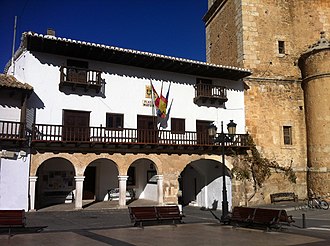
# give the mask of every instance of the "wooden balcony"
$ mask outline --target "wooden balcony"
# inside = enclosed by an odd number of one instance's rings
[[[23,145],[27,140],[27,134],[25,130],[25,124],[21,122],[5,121],[0,121],[0,147],[2,148],[15,147],[19,147]]]
[[[221,86],[217,86],[213,85],[200,83],[195,85],[195,94],[194,103],[198,105],[213,106],[220,106],[222,105],[228,100],[227,95],[226,88]]]
[[[70,88],[74,91],[77,88],[83,88],[86,92],[90,90],[94,90],[97,93],[99,93],[101,89],[102,85],[101,80],[101,71],[92,70],[73,67],[63,66],[60,69],[60,89],[66,88],[66,87]]]
[[[190,131],[180,134],[176,134],[166,130],[154,130],[132,129],[124,128],[119,130],[102,127],[65,127],[62,125],[54,125],[36,124],[33,129],[32,136],[32,147],[41,152],[46,151],[57,152],[66,152],[71,153],[76,152],[89,153],[87,152],[104,153],[156,153],[179,154],[217,154],[221,153],[221,146],[213,141],[208,135]],[[225,149],[233,148],[236,151],[244,151],[248,148],[247,143],[247,134],[237,134],[225,141]]]

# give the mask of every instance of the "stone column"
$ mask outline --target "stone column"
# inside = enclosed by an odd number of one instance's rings
[[[85,176],[75,176],[76,187],[75,202],[75,209],[82,209],[82,203],[83,187],[83,183]]]
[[[302,72],[303,81],[302,82],[302,87],[304,91],[305,113],[307,135],[307,155],[308,177],[308,188],[318,195],[327,195],[330,191],[330,116],[330,46],[330,42],[325,37],[323,31],[321,34],[321,39],[302,55],[299,59],[299,66]]]
[[[122,175],[118,176],[119,184],[119,206],[126,206],[126,187],[128,176],[120,176]]]
[[[163,190],[163,175],[156,175],[157,185],[157,192],[158,200],[158,204],[162,205],[163,203],[163,195],[164,197]]]
[[[36,182],[38,178],[38,176],[30,176],[29,179],[29,197],[30,207],[29,211],[35,211],[35,196],[36,186]]]

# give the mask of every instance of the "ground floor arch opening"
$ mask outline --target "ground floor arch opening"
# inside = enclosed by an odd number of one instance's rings
[[[142,199],[157,202],[159,201],[158,182],[157,168],[154,162],[146,158],[142,158],[133,162],[128,169],[127,174],[128,178],[127,179],[127,190],[134,190],[134,200]]]
[[[109,191],[118,187],[118,176],[119,174],[117,166],[113,161],[105,158],[101,158],[93,161],[85,168],[84,174],[83,191],[83,195],[82,200],[103,201],[109,201]]]
[[[75,187],[75,182],[74,178],[75,174],[75,169],[71,162],[63,158],[55,157],[57,158],[52,158],[45,161],[38,167],[37,172],[36,195],[35,205],[36,209],[38,209],[53,205],[64,203],[71,203],[74,201]]]
[[[225,172],[227,195],[229,206],[230,209],[232,205],[232,192],[231,177],[230,170],[221,163],[214,160],[210,160],[204,159],[200,160],[194,161],[188,164],[181,173],[178,178],[179,186],[180,191],[179,192],[178,202],[184,206],[190,205],[193,206],[202,207],[208,209],[221,209],[221,205],[223,200],[223,167]]]

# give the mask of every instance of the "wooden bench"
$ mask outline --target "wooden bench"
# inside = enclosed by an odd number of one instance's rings
[[[144,222],[155,222],[159,223],[165,221],[169,221],[169,220],[173,222],[173,225],[176,221],[180,222],[184,216],[181,213],[178,206],[175,205],[171,206],[173,205],[169,206],[153,206],[133,207],[129,207],[129,212],[131,221],[134,223],[134,226],[140,225],[142,227]]]
[[[283,224],[290,225],[295,222],[292,218],[292,216],[288,216],[285,210],[272,209],[260,208],[238,207],[234,207],[230,221],[231,224],[249,226],[260,226],[268,228],[281,228]]]
[[[0,210],[0,227],[10,228],[9,229],[9,236],[11,233],[11,228],[14,227],[25,227],[26,223],[25,211],[23,210]]]
[[[298,200],[298,196],[294,194],[296,193],[290,192],[282,192],[284,193],[280,193],[270,194],[271,203],[274,203],[282,201],[292,201],[297,202]]]
[[[245,207],[234,207],[230,217],[230,223],[240,224],[244,224],[247,225],[251,224],[254,216],[255,210],[255,208]]]

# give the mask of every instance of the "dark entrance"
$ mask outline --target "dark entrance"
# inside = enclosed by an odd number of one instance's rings
[[[93,200],[95,197],[95,189],[96,171],[96,167],[87,167],[84,174],[85,177],[83,187],[83,200]]]
[[[90,112],[82,111],[64,110],[63,113],[63,140],[66,141],[89,141],[90,134],[89,132]]]
[[[146,116],[138,115],[137,121],[138,137],[138,142],[143,143],[157,143],[157,117],[153,116]]]

